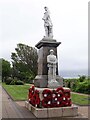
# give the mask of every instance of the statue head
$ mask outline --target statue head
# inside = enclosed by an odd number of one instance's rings
[[[51,56],[52,54],[53,56],[54,51],[52,48],[50,51]]]
[[[48,7],[44,6],[46,7],[44,7],[45,11],[48,11]]]

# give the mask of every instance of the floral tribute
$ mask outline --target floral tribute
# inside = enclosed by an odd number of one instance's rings
[[[34,86],[31,86],[33,87],[29,89],[28,100],[29,98],[29,104],[30,102],[33,106],[38,107],[39,107],[40,103],[39,92],[37,89],[36,91]]]
[[[48,108],[57,107],[65,107],[73,105],[72,104],[70,96],[70,90],[68,89],[64,89],[61,87],[58,88],[54,90],[47,89],[49,88],[43,90],[42,95],[42,100],[40,100],[40,98],[39,94],[40,94],[38,90],[35,90],[35,88],[33,85],[29,90],[28,99],[30,104],[32,104],[34,106],[39,108],[40,107]]]

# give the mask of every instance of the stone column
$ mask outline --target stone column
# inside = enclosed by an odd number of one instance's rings
[[[50,48],[51,49],[55,50],[54,51],[54,53],[57,57],[57,48],[61,43],[62,42],[58,42],[54,39],[46,38],[44,38],[34,46],[37,47],[39,49],[38,54],[38,73],[34,81],[34,85],[37,87],[39,87],[43,88],[47,87],[48,79],[48,74],[47,59],[47,55],[49,55]],[[58,62],[57,64],[56,74],[58,77]]]

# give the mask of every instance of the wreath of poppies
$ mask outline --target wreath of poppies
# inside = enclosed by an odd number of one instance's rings
[[[39,107],[40,103],[40,99],[38,94],[34,93],[31,99],[31,104],[36,107]]]
[[[29,99],[29,102],[32,97],[34,93],[35,89],[35,87],[33,85],[30,89],[29,87],[28,99]]]
[[[42,104],[43,107],[52,107],[52,91],[48,89],[45,89],[42,93],[43,97]]]
[[[57,88],[57,89],[52,91],[48,89],[45,89],[42,94],[43,94],[42,106],[47,108],[50,107],[65,107],[63,106],[67,107],[65,106],[71,106],[72,102],[71,104],[70,94],[70,90],[64,89],[61,87]]]
[[[38,107],[39,107],[40,104],[39,91],[34,89],[36,88],[33,86],[29,89],[28,100],[29,98],[29,104],[30,102],[33,106]]]
[[[33,106],[37,107],[41,107],[40,106],[45,108],[58,107],[65,107],[73,105],[72,104],[70,96],[70,90],[68,89],[64,89],[61,87],[57,88],[56,90],[44,89],[42,93],[43,98],[41,101],[39,95],[39,91],[34,89],[36,88],[33,86],[29,89],[28,100],[29,98],[29,104],[30,102]]]

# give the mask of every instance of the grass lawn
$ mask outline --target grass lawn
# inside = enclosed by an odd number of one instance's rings
[[[90,104],[90,97],[83,95],[72,93],[71,96],[72,102],[79,105],[86,105]]]
[[[30,85],[26,84],[27,85],[10,85],[2,84],[2,85],[6,90],[12,98],[14,100],[27,100],[28,92],[29,87],[30,89]]]
[[[28,90],[30,87],[30,85],[29,84],[21,85],[10,85],[2,84],[3,86],[10,95],[11,96],[13,100],[27,100]],[[90,103],[90,99],[88,103],[88,96],[77,94],[74,93],[74,95],[72,92],[71,97],[72,101],[74,104],[83,105],[87,105]]]

